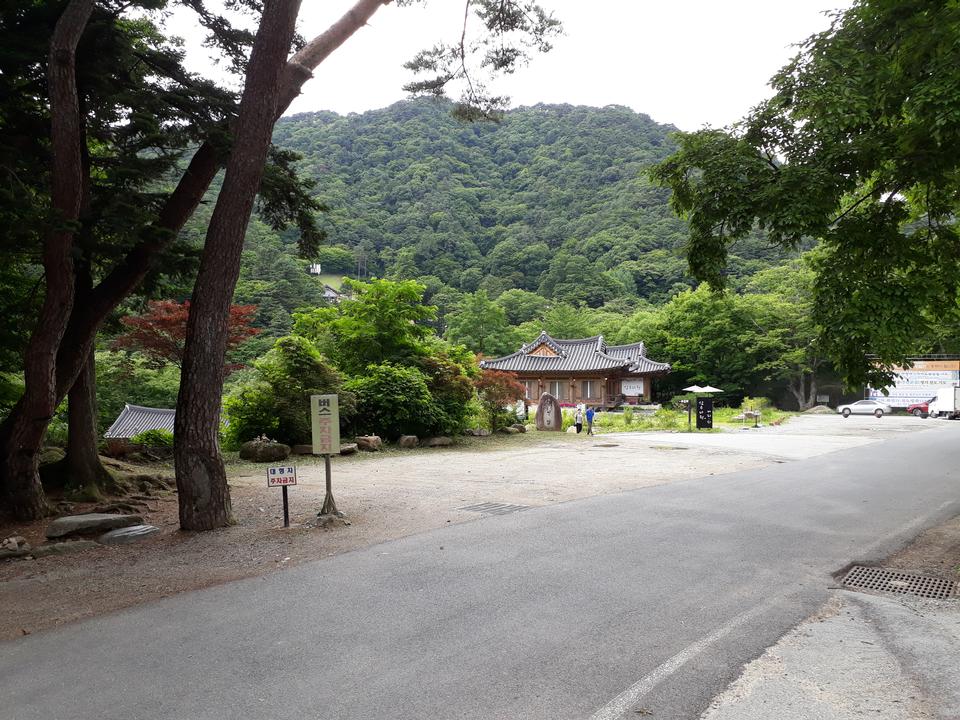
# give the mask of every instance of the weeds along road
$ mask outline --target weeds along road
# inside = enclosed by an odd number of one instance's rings
[[[453,526],[307,564],[279,573],[184,595],[0,645],[0,716],[14,719],[205,718],[636,718],[635,710],[646,709],[658,718],[695,718],[741,667],[827,599],[832,573],[852,561],[882,557],[926,527],[960,511],[960,423],[942,423],[926,432],[908,433],[868,445],[757,469],[564,503]]]

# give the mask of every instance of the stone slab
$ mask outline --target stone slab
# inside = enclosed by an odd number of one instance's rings
[[[46,537],[52,539],[75,534],[101,532],[143,523],[143,518],[138,515],[130,515],[95,513],[75,515],[58,518],[52,521],[46,531]]]
[[[160,529],[158,527],[146,524],[140,524],[127,527],[115,529],[103,534],[98,539],[98,543],[106,545],[111,545],[128,544],[140,541],[154,534],[158,533]]]

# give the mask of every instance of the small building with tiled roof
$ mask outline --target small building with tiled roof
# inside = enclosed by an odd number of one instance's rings
[[[104,435],[107,440],[128,440],[138,434],[150,430],[165,430],[173,432],[176,411],[172,409],[164,409],[126,404],[123,410]]]
[[[544,392],[552,394],[565,404],[583,404],[609,407],[627,403],[634,404],[651,400],[651,381],[670,372],[670,364],[653,361],[646,357],[644,342],[615,346],[606,344],[602,335],[582,339],[566,340],[553,338],[544,331],[532,342],[524,345],[517,351],[504,357],[482,360],[480,366],[485,369],[500,370],[515,373],[526,388],[526,399],[536,403]]]

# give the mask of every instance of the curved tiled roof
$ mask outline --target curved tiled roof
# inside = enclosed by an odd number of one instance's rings
[[[523,346],[516,352],[506,356],[481,361],[482,368],[519,372],[565,373],[619,369],[627,373],[640,374],[669,372],[670,364],[652,361],[644,355],[645,349],[643,342],[619,346],[608,346],[601,335],[583,339],[565,340],[553,338],[543,331],[535,340]],[[541,345],[551,349],[556,355],[529,354]]]
[[[105,434],[105,438],[115,438],[128,439],[144,431],[156,429],[168,430],[174,432],[175,409],[162,409],[126,404],[124,409]]]

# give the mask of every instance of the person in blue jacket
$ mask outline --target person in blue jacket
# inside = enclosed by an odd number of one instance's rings
[[[593,435],[592,429],[595,412],[592,407],[588,407],[586,411],[587,429],[587,435]]]

